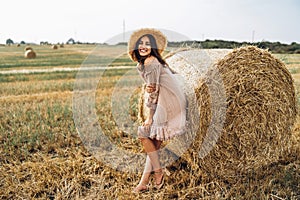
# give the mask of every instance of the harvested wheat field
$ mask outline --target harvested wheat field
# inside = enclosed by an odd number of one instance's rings
[[[138,183],[141,173],[131,173],[116,170],[94,156],[83,143],[76,129],[73,116],[73,89],[77,71],[62,71],[42,73],[18,74],[0,74],[0,100],[2,107],[0,111],[0,199],[7,199],[275,199],[300,199],[300,116],[297,112],[300,107],[300,64],[300,55],[273,55],[267,51],[250,46],[232,50],[209,50],[189,49],[175,52],[166,59],[171,67],[183,77],[190,108],[189,116],[191,131],[184,138],[178,138],[177,147],[172,140],[163,151],[168,157],[163,157],[162,162],[174,159],[167,168],[170,173],[165,179],[165,186],[159,191],[152,190],[141,194],[132,194],[131,191]],[[137,75],[132,66],[132,70],[119,68],[111,69],[104,72],[98,84],[95,109],[98,116],[98,122],[107,137],[120,148],[135,153],[143,153],[141,146],[134,134],[120,130],[113,117],[111,105],[111,97],[118,82],[122,78],[133,82]],[[94,46],[78,46],[67,45],[54,51],[46,46],[35,46],[40,55],[35,59],[24,59],[24,52],[16,47],[7,47],[6,51],[0,49],[0,56],[10,63],[10,67],[15,70],[20,66],[20,62],[29,69],[36,68],[41,62],[45,68],[52,63],[59,67],[78,68]],[[131,98],[130,119],[139,122],[147,113],[143,111],[142,90],[136,89]],[[134,66],[125,55],[111,65],[118,66],[124,65]],[[113,47],[102,46],[103,51],[114,51]],[[3,65],[0,70],[10,70]],[[189,139],[184,144],[181,139]]]

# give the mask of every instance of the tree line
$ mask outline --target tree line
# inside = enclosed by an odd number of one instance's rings
[[[194,41],[172,42],[168,42],[168,46],[173,47],[195,47],[207,49],[231,49],[236,48],[247,45],[253,45],[263,49],[267,49],[271,51],[273,53],[295,53],[299,54],[300,52],[300,44],[295,42],[293,42],[290,44],[286,44],[278,42],[274,42],[264,41],[252,43],[250,42],[238,42],[234,41],[216,40],[207,40],[203,41]],[[68,44],[89,44],[87,43],[77,42],[72,38],[71,38],[65,43]],[[9,39],[6,40],[6,45],[10,45],[14,44],[13,40]],[[122,42],[117,45],[127,45],[127,43],[123,42]],[[41,42],[40,44],[42,45],[48,42]],[[21,44],[25,44],[24,40],[23,42],[22,40]]]
[[[300,53],[300,44],[293,42],[290,44],[286,44],[278,42],[274,42],[264,41],[252,43],[250,42],[238,42],[234,41],[216,40],[206,40],[204,41],[194,41],[174,42],[170,42],[169,41],[168,46],[173,47],[182,47],[186,46],[193,47],[197,47],[207,49],[230,49],[237,48],[243,46],[249,45],[253,45],[263,49],[267,49],[273,53]]]

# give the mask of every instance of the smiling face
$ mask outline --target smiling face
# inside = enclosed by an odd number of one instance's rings
[[[138,51],[141,57],[142,56],[146,56],[150,55],[151,51],[151,45],[150,40],[148,36],[145,36],[141,38],[138,45]]]

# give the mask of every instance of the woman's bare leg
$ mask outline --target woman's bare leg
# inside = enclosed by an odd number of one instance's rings
[[[138,191],[147,189],[146,185],[149,183],[149,178],[152,171],[160,172],[161,170],[161,168],[159,160],[158,151],[160,147],[162,142],[154,139],[155,140],[153,140],[149,138],[140,138],[145,151],[147,154],[145,166],[141,179],[138,185],[138,186],[134,189]],[[160,174],[156,174],[155,178],[157,181],[157,175],[161,175]]]
[[[158,169],[153,171],[155,172],[154,175],[155,179],[155,183],[158,185],[162,182],[163,174],[163,172],[161,168]],[[160,149],[162,142],[162,141],[154,139],[153,141],[155,146],[158,152],[159,148]]]
[[[150,173],[153,171],[153,168],[149,155],[147,155],[146,160],[146,162],[143,174],[145,176],[145,180],[148,180],[149,178]],[[155,140],[152,140],[154,144],[156,150],[157,152],[160,148],[162,141],[157,140],[153,139]]]
[[[148,155],[147,154],[146,161],[144,169],[139,185],[147,185],[149,182],[149,178],[152,171],[152,166],[151,161]]]

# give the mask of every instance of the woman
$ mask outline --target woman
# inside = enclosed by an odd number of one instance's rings
[[[133,192],[141,192],[149,190],[149,183],[151,172],[154,171],[154,180],[155,178],[154,188],[159,189],[163,186],[164,180],[164,175],[163,170],[160,164],[158,152],[163,141],[168,140],[177,135],[184,133],[186,117],[186,99],[183,91],[173,72],[161,55],[167,45],[167,39],[159,30],[146,28],[137,31],[132,34],[129,41],[128,46],[129,55],[132,60],[138,62],[137,67],[139,74],[146,84],[146,94],[147,96],[146,105],[149,109],[149,115],[142,125],[138,127],[138,136],[142,144],[147,155],[144,171],[139,184],[134,188]]]

